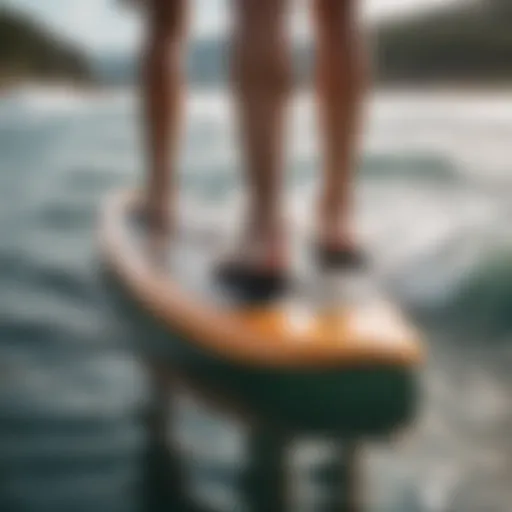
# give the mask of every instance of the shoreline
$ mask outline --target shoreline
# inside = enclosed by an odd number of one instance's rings
[[[404,92],[439,93],[501,93],[512,93],[512,81],[503,83],[489,82],[478,82],[440,82],[420,85],[416,83],[407,84],[403,83],[392,84],[388,83],[380,83],[376,82],[372,89],[381,92],[391,92],[395,93]]]
[[[96,83],[87,83],[66,79],[42,80],[25,77],[25,78],[17,77],[19,78],[0,79],[0,99],[5,96],[6,96],[17,89],[21,89],[29,87],[34,88],[54,89],[55,90],[62,89],[79,91],[83,93],[94,92],[105,88],[104,85]]]
[[[427,95],[431,94],[436,95],[443,94],[469,96],[477,94],[483,94],[512,95],[512,81],[505,83],[465,82],[461,83],[449,82],[441,82],[428,84],[384,83],[377,82],[370,86],[368,93],[369,97],[379,94],[402,94],[406,95],[415,94]],[[119,84],[93,83],[82,83],[71,80],[56,80],[14,79],[0,81],[0,99],[19,89],[30,88],[40,88],[50,90],[60,90],[73,91],[83,94],[99,94],[119,90],[134,89],[138,85],[134,83]],[[201,93],[210,92],[230,92],[223,83],[220,87],[218,84],[210,86],[191,84],[190,90]],[[306,94],[310,94],[313,90],[311,86],[299,86],[293,91],[293,96],[302,96]]]

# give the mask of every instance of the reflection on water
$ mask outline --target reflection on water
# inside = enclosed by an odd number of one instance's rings
[[[149,399],[147,376],[126,341],[126,319],[110,306],[108,290],[101,276],[94,236],[98,205],[109,190],[138,181],[141,164],[133,98],[128,91],[87,97],[30,88],[0,100],[0,507],[1,511],[137,510],[145,503],[151,466],[144,420]],[[361,235],[374,254],[376,277],[418,320],[426,331],[431,357],[423,378],[427,394],[421,416],[412,430],[390,446],[370,445],[364,462],[374,512],[509,512],[511,503],[510,478],[512,471],[511,343],[512,261],[507,239],[510,235],[510,156],[508,143],[512,136],[512,101],[507,95],[386,94],[374,97],[365,158],[359,186],[358,219]],[[238,160],[225,104],[216,96],[207,94],[191,99],[189,131],[184,159],[185,214],[213,221],[229,222],[234,216],[226,212],[238,202]],[[307,210],[317,167],[312,112],[307,103],[299,101],[291,127],[290,207],[303,231],[309,230]],[[191,404],[183,402],[180,417],[182,442],[200,476],[203,459],[218,455],[229,463],[237,450],[240,433],[222,421],[214,424]],[[312,465],[326,445],[310,443],[298,447],[295,459]],[[229,492],[216,492],[218,500],[229,499]]]

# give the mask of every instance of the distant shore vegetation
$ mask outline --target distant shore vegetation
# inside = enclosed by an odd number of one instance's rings
[[[461,84],[469,86],[508,85],[512,83],[512,0],[466,0],[445,8],[400,19],[391,19],[370,28],[373,56],[373,76],[378,85],[386,86],[413,87],[426,85]],[[136,55],[127,53],[90,56],[70,43],[66,42],[25,15],[0,6],[0,85],[22,79],[41,81],[65,80],[81,84],[122,85],[133,85],[137,79]],[[227,41],[223,39],[199,40],[190,46],[188,75],[191,87],[225,87],[229,75],[226,55]],[[298,83],[304,84],[311,81],[314,49],[310,44],[300,43],[294,49]]]
[[[445,9],[400,20],[393,20],[378,26],[374,33],[374,55],[375,75],[379,82],[388,83],[401,83],[409,85],[446,82],[485,83],[512,83],[512,0],[466,0]]]
[[[94,79],[89,60],[86,55],[71,44],[55,36],[50,30],[46,30],[28,16],[4,7],[0,7],[0,86],[14,83],[24,80],[51,81],[58,81],[62,80],[84,84],[91,83]]]

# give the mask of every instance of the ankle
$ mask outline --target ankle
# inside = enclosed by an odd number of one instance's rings
[[[356,245],[355,239],[356,240],[351,223],[343,216],[326,216],[325,218],[320,217],[317,229],[319,242],[328,247],[345,247],[349,248]]]
[[[249,211],[247,227],[247,232],[252,235],[250,236],[268,238],[279,237],[283,235],[285,230],[285,222],[281,211],[264,206],[251,208]]]
[[[284,221],[281,219],[268,219],[262,218],[258,223],[254,232],[254,238],[260,241],[264,245],[270,247],[283,247],[286,242],[286,229]]]

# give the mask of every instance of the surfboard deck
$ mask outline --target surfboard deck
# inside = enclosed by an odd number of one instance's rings
[[[424,357],[423,348],[418,335],[388,300],[361,300],[344,302],[328,308],[318,303],[319,279],[312,271],[299,278],[291,293],[277,301],[262,305],[241,304],[216,283],[213,271],[217,255],[209,242],[191,237],[175,237],[164,250],[164,261],[157,264],[149,256],[143,225],[138,214],[140,201],[136,192],[124,191],[110,197],[103,212],[100,231],[104,258],[123,295],[131,304],[129,317],[138,319],[142,337],[161,340],[153,356],[161,362],[166,360],[200,379],[239,393],[244,400],[282,422],[303,427],[352,431],[385,429],[404,420],[412,412],[416,394],[416,372]]]

